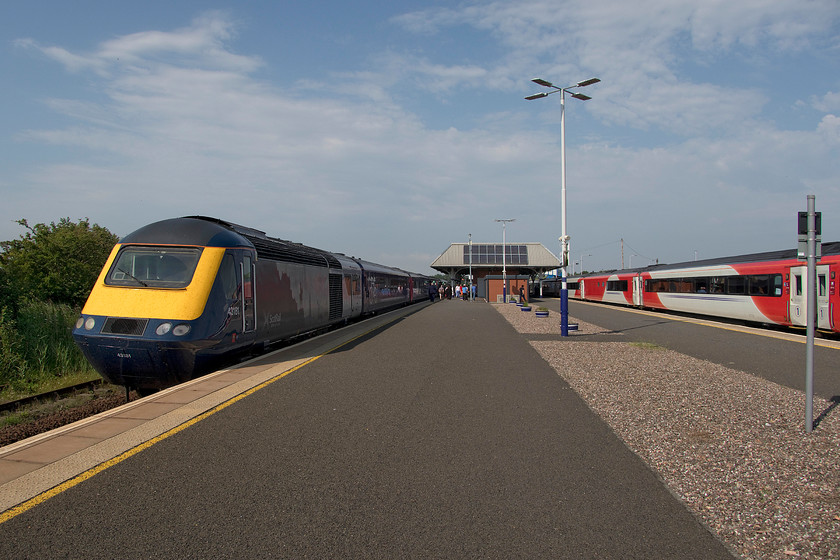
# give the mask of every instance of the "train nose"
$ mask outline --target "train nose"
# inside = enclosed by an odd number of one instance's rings
[[[151,319],[92,316],[83,315],[77,321],[73,336],[86,357],[100,374],[111,383],[138,388],[159,388],[173,385],[191,379],[195,373],[195,346],[188,335],[193,331],[191,323]]]

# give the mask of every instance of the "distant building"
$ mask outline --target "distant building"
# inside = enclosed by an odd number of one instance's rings
[[[469,284],[468,277],[471,264],[478,297],[485,298],[489,301],[502,301],[503,255],[504,252],[505,271],[508,282],[508,294],[518,296],[520,286],[524,287],[527,294],[529,280],[535,280],[541,275],[561,267],[561,261],[540,243],[513,243],[504,245],[500,244],[466,243],[454,243],[431,264],[431,268],[448,275],[452,283]]]

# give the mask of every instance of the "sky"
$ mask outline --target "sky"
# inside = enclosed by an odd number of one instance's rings
[[[814,194],[826,241],[840,240],[840,2],[833,0],[509,0],[498,1],[318,0],[157,1],[31,0],[0,5],[0,240],[12,240],[27,232],[15,222],[46,223],[87,218],[121,237],[149,223],[177,216],[208,215],[265,231],[268,235],[421,273],[454,242],[502,243],[504,218],[507,243],[539,242],[559,256],[562,227],[561,95],[526,101],[523,97],[548,90],[530,81],[538,76],[563,88],[596,76],[602,82],[578,89],[592,100],[565,99],[566,209],[572,261],[588,270],[614,269],[623,266],[679,262],[796,247],[796,217]]]

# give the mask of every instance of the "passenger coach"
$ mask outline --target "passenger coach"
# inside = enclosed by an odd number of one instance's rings
[[[808,291],[807,268],[804,262],[797,260],[795,249],[745,255],[670,265],[659,265],[610,273],[570,277],[567,281],[570,297],[584,300],[713,316],[745,321],[786,326],[805,326],[807,319],[805,312]],[[840,242],[822,244],[822,256],[817,265],[817,329],[836,332],[840,329],[840,301],[836,281],[840,265]],[[559,287],[559,281],[551,281],[543,293],[553,293],[554,284]]]

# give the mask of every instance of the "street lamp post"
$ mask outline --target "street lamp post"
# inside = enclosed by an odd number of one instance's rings
[[[506,223],[517,221],[514,219],[495,219],[494,221],[503,223],[503,264],[503,303],[507,303],[507,291],[506,268]]]
[[[468,234],[469,238],[469,283],[468,287],[469,291],[469,295],[468,300],[473,302],[472,287],[473,283],[472,270],[472,247],[471,234],[472,233]]]
[[[565,91],[580,87],[585,87],[600,82],[599,78],[592,78],[567,87],[559,87],[543,79],[535,78],[532,82],[551,89],[551,91],[538,93],[524,98],[529,101],[545,97],[557,92],[561,92],[561,213],[562,217],[561,222],[562,233],[560,239],[562,247],[561,264],[562,281],[561,286],[561,336],[568,337],[568,300],[567,267],[569,261],[568,252],[568,243],[570,238],[566,232],[567,215],[566,204],[565,133]],[[589,96],[575,92],[570,92],[569,96],[582,101],[591,100]]]
[[[579,262],[580,262],[580,272],[579,274],[583,275],[584,270],[583,265],[583,261],[584,257],[594,256],[591,254],[581,254]]]

